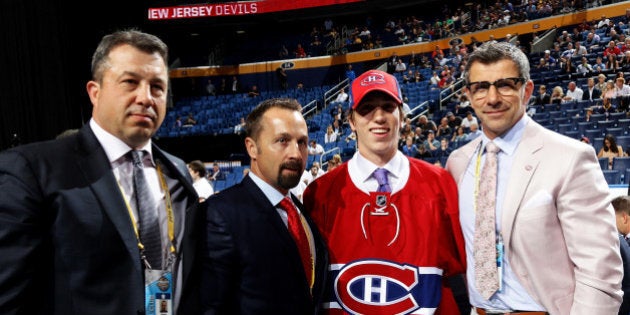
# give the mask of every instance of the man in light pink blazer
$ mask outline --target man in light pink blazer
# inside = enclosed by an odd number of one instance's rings
[[[448,159],[446,167],[458,183],[459,190],[460,220],[466,241],[468,290],[474,314],[489,314],[616,315],[622,299],[621,282],[623,274],[613,208],[610,204],[609,192],[592,147],[544,128],[525,114],[526,105],[535,87],[529,76],[529,63],[526,56],[517,48],[506,43],[487,42],[469,56],[465,74],[466,84],[465,91],[482,126],[483,135],[452,153]],[[498,289],[491,294],[482,294],[475,281],[475,261],[473,251],[476,210],[475,204],[485,157],[485,145],[490,142],[499,147],[495,221],[496,230]]]

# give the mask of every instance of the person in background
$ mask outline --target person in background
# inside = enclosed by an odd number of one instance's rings
[[[200,294],[205,314],[238,314],[247,315],[270,314],[281,315],[316,314],[321,304],[327,264],[327,251],[318,231],[304,210],[299,200],[289,192],[299,182],[307,160],[308,129],[301,112],[301,106],[295,99],[267,99],[257,105],[247,117],[245,146],[251,161],[251,171],[241,182],[214,195],[206,201],[206,225],[202,232],[206,240],[203,252],[203,268]],[[300,231],[300,238],[295,238],[291,231]]]
[[[607,134],[604,138],[602,147],[597,155],[598,158],[607,157],[609,161],[608,162],[608,170],[612,170],[613,160],[615,157],[624,157],[624,152],[622,146],[617,145],[615,137],[611,134]]]
[[[214,194],[214,190],[212,186],[206,178],[206,170],[205,166],[203,162],[199,160],[195,160],[188,163],[188,169],[193,181],[193,185],[199,197],[199,202],[205,201],[208,197]]]
[[[162,291],[174,314],[197,314],[199,305],[196,289],[199,277],[196,273],[196,230],[198,199],[185,163],[157,147],[151,139],[165,118],[169,87],[168,64],[168,47],[157,36],[130,29],[117,31],[103,36],[92,57],[92,78],[85,86],[93,107],[91,120],[77,132],[61,139],[19,146],[0,153],[0,252],[0,309],[2,314],[102,315],[121,314],[147,314],[156,303],[155,294]],[[173,218],[172,225],[167,224],[167,217]],[[147,233],[153,231],[150,239]]]
[[[624,276],[622,280],[623,300],[618,312],[618,315],[626,315],[630,314],[630,238],[630,196],[619,196],[613,199],[611,203],[615,211],[617,229],[619,233],[618,235],[620,244],[620,253],[623,263]]]
[[[208,180],[212,181],[223,180],[225,179],[224,173],[222,172],[220,167],[218,163],[214,162],[212,168],[212,173],[208,174]]]
[[[351,86],[352,101],[349,122],[356,135],[358,150],[350,160],[330,171],[307,186],[303,196],[305,207],[311,215],[328,246],[330,255],[328,290],[331,294],[324,302],[324,314],[409,314],[428,309],[437,309],[437,314],[459,314],[459,309],[447,280],[464,272],[464,245],[458,221],[457,194],[454,181],[445,170],[422,161],[404,156],[398,149],[400,130],[403,118],[402,109],[402,95],[395,77],[383,71],[369,70],[360,75]],[[405,286],[406,296],[401,300],[389,294],[361,294],[353,289],[353,285],[361,285],[372,292],[385,290],[385,278]]]
[[[482,136],[451,153],[445,166],[458,183],[460,214],[460,220],[466,241],[468,293],[476,314],[500,313],[555,314],[616,314],[622,301],[621,281],[623,274],[616,229],[613,223],[614,214],[609,199],[609,190],[592,147],[544,128],[525,114],[526,105],[535,87],[530,77],[528,57],[520,50],[505,43],[487,42],[469,56],[465,78],[465,90],[482,125]],[[490,157],[494,165],[494,172],[488,171],[486,164]]]

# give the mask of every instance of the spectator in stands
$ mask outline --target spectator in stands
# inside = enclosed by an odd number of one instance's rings
[[[176,118],[176,119],[173,126],[174,129],[178,129],[182,127],[183,123],[181,118],[182,117],[178,115]]]
[[[467,139],[467,134],[465,128],[461,126],[457,126],[456,128],[455,126],[455,131],[453,134],[450,142],[453,144],[454,148],[456,148],[466,143]]]
[[[630,37],[626,37],[623,42],[624,43],[620,45],[620,49],[622,53],[626,54],[626,52],[630,51]]]
[[[587,35],[587,37],[585,41],[584,42],[585,47],[590,50],[592,51],[595,48],[599,47],[600,38],[598,34],[597,35],[594,31],[590,31]]]
[[[546,86],[542,83],[539,87],[539,92],[534,98],[533,106],[534,105],[542,106],[540,109],[541,112],[544,112],[545,108],[545,106],[551,103],[551,97],[547,92]]]
[[[557,64],[557,68],[561,70],[560,72],[561,74],[570,75],[576,71],[571,60],[564,57],[560,57],[558,62]]]
[[[452,112],[448,111],[450,112],[447,112],[446,116],[448,120],[448,125],[452,128],[450,129],[455,130],[461,125],[462,119],[458,116],[457,116]]]
[[[570,81],[568,84],[567,91],[566,95],[562,98],[562,102],[564,103],[571,102],[575,102],[581,100],[582,100],[584,92],[583,91],[580,87],[578,87],[575,81]]]
[[[586,100],[593,101],[593,100],[601,98],[601,96],[602,92],[596,87],[594,78],[590,76],[587,80],[587,88],[584,92],[582,98],[582,100]]]
[[[445,116],[440,120],[440,124],[438,126],[438,130],[436,136],[437,139],[448,138],[449,140],[452,135],[453,131],[449,124],[449,121],[447,116]]]
[[[619,65],[623,70],[624,71],[630,71],[630,50],[628,50],[624,52],[624,56],[623,57],[619,63]]]
[[[229,90],[226,78],[222,78],[218,89],[217,94],[222,95],[228,94],[229,92]]]
[[[235,94],[240,93],[241,91],[241,86],[240,82],[237,77],[238,76],[234,76],[233,75],[232,80],[230,87],[230,93]]]
[[[322,145],[318,143],[317,142],[315,139],[311,139],[309,143],[308,152],[309,155],[320,155],[324,153],[324,149]]]
[[[343,135],[345,134],[343,125],[342,120],[338,119],[333,119],[333,124],[332,122],[333,129],[338,136],[338,138]],[[343,112],[343,109],[340,110]],[[345,117],[345,115],[341,116],[344,117]]]
[[[277,76],[280,87],[283,90],[287,90],[288,88],[288,76],[284,68],[282,67],[278,67],[276,70],[276,76]]]
[[[348,99],[349,95],[345,92],[345,88],[341,88],[335,99],[329,104],[332,106],[334,106],[334,108],[337,108],[338,105],[342,105],[343,106]]]
[[[549,68],[550,67],[555,67],[556,65],[556,60],[551,54],[550,50],[545,50],[542,58],[546,60],[545,61]]]
[[[212,173],[208,174],[208,180],[213,181],[221,180],[225,180],[225,176],[223,172],[221,170],[219,164],[215,162],[216,163],[213,163]]]
[[[330,160],[328,161],[327,168],[326,172],[330,172],[332,170],[336,167],[342,164],[343,162],[340,154],[334,154]]]
[[[603,93],[606,89],[606,80],[607,78],[605,74],[600,73],[599,75],[598,73],[596,87]]]
[[[246,122],[244,117],[242,117],[241,116],[240,121],[234,128],[234,133],[240,135],[244,133],[245,131]]]
[[[560,104],[562,101],[565,95],[564,96],[564,92],[561,86],[555,86],[552,91],[552,93],[550,97],[550,104]]]
[[[475,122],[470,125],[469,130],[470,130],[467,135],[466,141],[468,142],[473,140],[480,136],[481,136],[482,132],[483,131],[479,130],[479,126],[478,123]]]
[[[593,71],[593,67],[588,62],[588,58],[584,56],[582,58],[581,56],[581,61],[579,65],[577,67],[577,73],[582,75],[585,76],[592,72]]]
[[[254,98],[260,96],[260,91],[258,90],[258,86],[254,84],[254,85],[251,86],[247,94],[249,96],[247,97]]]
[[[197,124],[197,122],[194,117],[195,116],[191,113],[189,113],[183,125],[184,127],[188,127],[193,126]]]
[[[560,57],[564,57],[565,59],[570,60],[575,54],[575,50],[571,41],[566,44],[566,49],[561,53]],[[564,32],[566,32],[565,30]]]
[[[328,125],[326,129],[326,132],[324,136],[324,143],[334,143],[336,142],[338,138],[338,134],[333,130],[333,126],[332,125]]]
[[[356,74],[351,64],[348,64],[345,72],[345,76],[348,81],[348,83],[350,86],[355,79],[356,77]]]
[[[602,92],[603,95],[602,96],[603,99],[611,99],[616,98],[615,83],[615,81],[609,80],[606,81],[606,86]]]
[[[193,185],[199,197],[199,202],[204,202],[210,195],[214,194],[214,190],[212,186],[206,178],[206,169],[204,163],[199,160],[195,160],[188,163],[188,169],[193,181]]]
[[[596,25],[596,28],[599,29],[607,28],[610,22],[610,20],[604,15],[602,15],[600,20],[599,21]]]
[[[207,95],[211,96],[215,96],[216,94],[216,88],[212,81],[212,79],[208,79],[206,86],[206,91]]]
[[[285,44],[282,44],[280,49],[278,53],[278,55],[280,59],[285,59],[289,58],[289,52]]]
[[[296,58],[306,58],[307,56],[306,52],[302,46],[302,44],[300,43],[298,43],[294,52],[295,59]]]
[[[603,103],[602,105],[597,107],[598,113],[601,114],[605,114],[607,120],[611,113],[617,112],[617,106],[612,103],[612,98],[605,97],[602,99]]]
[[[608,170],[612,169],[612,166],[614,157],[623,157],[624,153],[623,148],[619,145],[617,145],[615,137],[611,134],[607,134],[603,140],[603,145],[599,152],[597,156],[599,158],[606,157],[609,159],[608,166]]]
[[[437,127],[433,121],[429,120],[427,116],[423,114],[418,119],[418,121],[417,126],[421,128],[422,128],[424,137],[426,138],[427,136],[429,131],[437,132]]]
[[[433,71],[432,73],[432,77],[430,79],[430,84],[434,86],[438,86],[438,82],[439,83],[441,79],[438,74],[437,71]]]
[[[617,61],[617,56],[613,54],[609,54],[606,58],[606,63],[605,63],[607,71],[610,72],[617,72],[620,70],[620,66],[618,60]]]
[[[442,138],[440,141],[440,145],[436,151],[435,152],[434,157],[438,159],[446,158],[450,155],[453,150],[450,145],[449,139],[447,138]]]
[[[581,43],[580,41],[575,41],[575,45],[574,43],[575,49],[575,54],[573,55],[580,56],[584,56],[588,54],[588,52],[586,48]]]
[[[395,68],[395,72],[400,73],[404,73],[407,69],[406,65],[402,59],[398,59],[398,61]]]
[[[539,60],[538,64],[536,64],[536,68],[539,69],[540,69],[540,71],[550,70],[551,68],[549,64],[547,63],[547,59],[541,57]]]
[[[418,148],[414,141],[413,135],[409,135],[405,138],[405,142],[401,149],[402,152],[407,156],[412,157],[416,157],[418,153]]]
[[[396,70],[396,66],[398,63],[398,61],[400,58],[396,52],[393,52],[391,56],[387,59],[387,72],[391,74],[393,74]]]
[[[471,125],[474,124],[478,124],[478,121],[471,111],[469,111],[466,113],[466,117],[462,120],[461,126],[462,126],[465,128],[470,129]]]
[[[309,45],[309,53],[306,55],[313,56],[321,56],[325,54],[325,48],[319,37],[320,36],[314,36],[312,40]]]
[[[630,95],[630,86],[626,84],[625,83],[625,78],[623,77],[617,77],[615,80],[615,90],[614,88],[615,93],[615,97],[619,97],[626,96]]]
[[[428,151],[434,156],[434,152],[438,149],[440,145],[439,141],[435,139],[435,135],[434,131],[430,130],[429,130],[427,134],[427,137],[423,144],[427,150]]]
[[[609,55],[612,55],[617,56],[621,54],[621,50],[617,46],[614,40],[610,40],[608,45],[603,52],[603,56],[606,57]]]

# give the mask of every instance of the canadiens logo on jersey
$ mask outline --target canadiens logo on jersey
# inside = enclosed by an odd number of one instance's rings
[[[418,314],[429,315],[434,314],[441,300],[441,282],[442,270],[432,267],[421,267],[381,260],[359,260],[343,265],[331,265],[330,271],[334,279],[332,300],[327,304],[333,314],[335,309],[352,314],[388,315],[401,314]]]

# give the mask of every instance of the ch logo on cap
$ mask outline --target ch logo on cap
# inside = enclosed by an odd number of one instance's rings
[[[362,79],[360,83],[362,86],[366,86],[374,84],[385,84],[386,82],[385,77],[381,74],[375,73],[373,73],[369,75]]]

